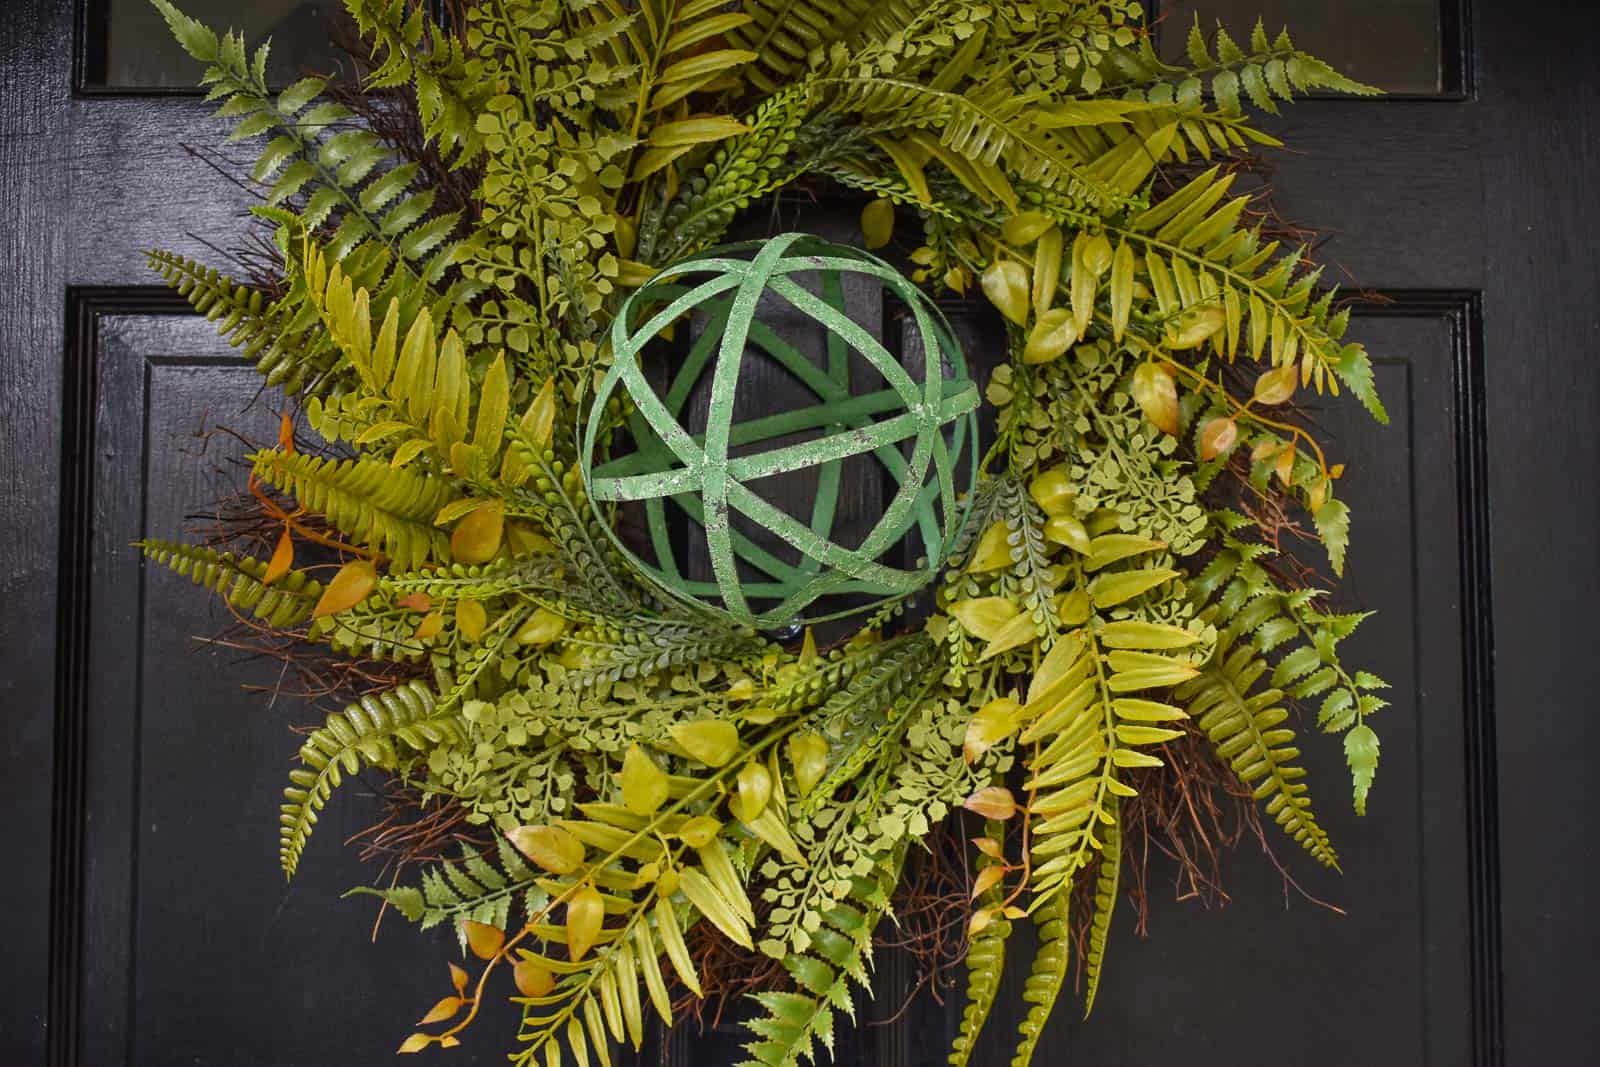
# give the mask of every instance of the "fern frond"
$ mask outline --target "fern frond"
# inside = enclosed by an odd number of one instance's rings
[[[1038,941],[1038,946],[1024,985],[1022,999],[1031,1005],[1019,1029],[1020,1040],[1012,1061],[1012,1067],[1028,1067],[1065,981],[1069,965],[1071,940],[1068,919],[1070,893],[1062,892],[1053,895],[1032,910]]]
[[[1094,611],[1087,626],[1060,639],[1041,663],[1021,715],[1027,723],[1021,742],[1043,746],[1030,761],[1030,809],[1041,819],[1033,826],[1033,887],[1037,900],[1062,895],[1106,844],[1095,830],[1114,821],[1114,799],[1135,794],[1120,778],[1127,768],[1162,766],[1161,760],[1141,749],[1180,736],[1180,732],[1157,724],[1187,718],[1182,710],[1147,698],[1146,694],[1194,678],[1197,670],[1176,650],[1195,644],[1199,638],[1187,630],[1141,618],[1115,619],[1108,610],[1131,604],[1177,575],[1175,570],[1125,565],[1162,546],[1132,535],[1104,534],[1090,542],[1090,552],[1076,565]]]
[[[872,938],[878,922],[888,911],[890,894],[899,877],[905,854],[903,845],[882,859],[870,876],[851,879],[842,901],[821,913],[821,925],[812,935],[809,953],[790,955],[783,963],[798,987],[797,992],[761,992],[753,996],[766,1012],[743,1023],[757,1038],[744,1046],[751,1056],[746,1067],[794,1067],[802,1062],[821,1063],[816,1051],[818,1043],[832,1056],[835,1012],[843,1010],[854,1020],[851,981],[869,990]]]
[[[281,305],[270,301],[265,291],[236,282],[219,271],[186,257],[156,249],[146,252],[147,264],[197,311],[211,321],[222,338],[252,361],[269,386],[278,386],[291,393],[302,392],[315,393],[323,387],[337,363],[337,353],[320,334],[313,334],[303,328],[293,328]]]
[[[345,8],[355,20],[359,31],[373,42],[373,58],[379,62],[365,82],[368,89],[394,88],[410,82],[415,92],[424,138],[438,144],[442,157],[459,167],[469,164],[483,151],[483,139],[474,122],[494,88],[490,82],[469,77],[463,41],[434,23],[429,15],[430,4],[422,0],[345,0]]]
[[[745,72],[745,77],[763,93],[772,93],[800,78],[807,70],[810,53],[851,37],[878,5],[871,0],[742,0],[741,9],[750,19],[749,24],[730,30],[729,39],[739,47],[756,53],[756,59]]]
[[[673,793],[681,795],[646,816],[618,803],[579,804],[582,819],[558,820],[555,824],[595,854],[571,872],[539,880],[552,901],[568,902],[578,893],[599,893],[608,912],[625,916],[621,926],[601,926],[590,954],[571,961],[555,959],[548,951],[520,950],[524,959],[562,977],[551,995],[523,1000],[521,1045],[511,1060],[520,1065],[556,1060],[561,1042],[583,1063],[591,1050],[602,1056],[609,1040],[630,1040],[636,1049],[642,1040],[641,980],[657,1012],[670,1024],[671,1016],[660,958],[664,954],[682,983],[698,996],[701,989],[682,934],[685,927],[703,917],[743,948],[753,948],[750,929],[756,919],[741,877],[729,856],[729,846],[720,835],[694,849],[675,834],[702,803],[714,803],[727,789],[726,783],[747,763],[759,760],[786,732],[773,732],[703,779],[687,779]],[[542,913],[527,928],[538,943],[569,945],[568,928],[549,922]],[[660,869],[677,871],[675,886],[658,880]]]
[[[1286,694],[1277,687],[1251,692],[1270,667],[1249,644],[1230,629],[1220,635],[1212,659],[1197,676],[1176,689],[1177,698],[1185,702],[1190,715],[1213,743],[1219,758],[1227,762],[1242,781],[1252,786],[1254,799],[1265,802],[1265,811],[1297,842],[1322,864],[1337,869],[1337,854],[1313,813],[1304,769],[1294,764],[1300,753],[1293,745],[1294,731],[1284,725],[1290,714],[1280,703]]]
[[[398,468],[427,453],[452,466],[464,477],[494,471],[499,460],[511,401],[512,380],[502,351],[489,365],[476,388],[470,374],[465,346],[452,328],[439,339],[428,307],[406,309],[401,297],[391,297],[377,322],[371,294],[308,240],[304,251],[302,275],[305,298],[358,376],[361,396],[311,406],[312,423],[327,437],[345,436],[369,451],[392,455]]]
[[[1011,922],[997,909],[1003,897],[998,885],[989,890],[983,899],[993,916],[983,928],[969,937],[965,958],[966,971],[965,1004],[949,1058],[950,1067],[966,1067],[976,1046],[977,1039],[989,1016],[999,992],[1004,969],[1007,940],[1011,932]],[[1001,838],[1004,824],[992,820],[986,827],[987,835],[998,842]],[[986,855],[979,857],[978,870],[984,869],[1000,861]]]
[[[585,666],[566,672],[559,681],[563,688],[586,689],[627,679],[645,678],[656,673],[706,662],[740,663],[758,658],[767,646],[754,635],[694,622],[668,622],[647,616],[607,619],[603,628],[595,627],[585,632],[590,659]]]
[[[641,219],[639,246],[644,262],[663,263],[674,261],[716,240],[740,210],[791,180],[794,175],[785,163],[797,134],[807,120],[809,109],[803,84],[778,91],[762,103],[747,123],[751,130],[720,144],[702,171],[688,175],[676,198],[665,204],[660,218],[651,224]]]
[[[1093,896],[1093,910],[1088,933],[1088,949],[1085,959],[1086,987],[1084,1013],[1086,1019],[1092,1011],[1099,985],[1111,922],[1116,906],[1122,859],[1122,842],[1120,818],[1120,801],[1114,798],[1108,806],[1112,819],[1103,828],[1103,847],[1098,865]]]
[[[1197,14],[1186,39],[1186,51],[1192,77],[1209,77],[1209,90],[1226,111],[1239,113],[1241,91],[1257,109],[1276,114],[1274,100],[1291,101],[1296,94],[1322,89],[1369,97],[1382,91],[1346,77],[1324,61],[1295,48],[1285,28],[1270,44],[1262,21],[1258,19],[1252,32],[1248,54],[1236,43],[1219,21],[1211,37],[1213,55]]]
[[[147,558],[221,595],[233,607],[246,611],[275,628],[293,627],[308,619],[322,591],[321,583],[300,572],[290,571],[268,586],[265,581],[267,565],[260,560],[198,546],[155,540],[138,541],[138,546]]]
[[[302,766],[290,772],[291,785],[286,788],[280,816],[280,863],[287,877],[292,877],[324,805],[346,775],[357,773],[364,764],[389,769],[397,767],[402,755],[401,744],[416,752],[456,737],[462,725],[454,710],[444,710],[426,683],[410,682],[388,691],[370,695],[327,718],[323,727],[310,734],[299,753]]]
[[[1328,295],[1316,299],[1320,271],[1297,273],[1301,252],[1279,255],[1277,242],[1261,243],[1259,228],[1238,225],[1249,196],[1225,199],[1234,177],[1213,166],[1152,207],[1121,219],[1110,220],[1059,201],[1042,205],[1044,211],[1088,232],[1102,232],[1134,249],[1135,276],[1152,291],[1158,315],[1151,325],[1158,332],[1196,309],[1222,310],[1223,318],[1208,342],[1218,355],[1231,360],[1242,350],[1258,361],[1266,358],[1273,366],[1298,365],[1303,379],[1337,396],[1342,382],[1380,423],[1388,417],[1377,396],[1370,360],[1362,344],[1342,342],[1343,320],[1332,314]]]
[[[1246,520],[1227,511],[1213,515],[1223,548],[1189,586],[1189,599],[1204,617],[1227,617],[1229,629],[1263,656],[1272,653],[1280,655],[1270,684],[1285,688],[1288,697],[1305,702],[1320,701],[1316,723],[1324,732],[1339,733],[1365,724],[1365,719],[1388,705],[1378,692],[1388,687],[1386,681],[1366,671],[1349,672],[1339,661],[1338,646],[1368,616],[1364,613],[1330,614],[1316,606],[1326,591],[1313,587],[1292,591],[1282,588],[1271,570],[1258,561],[1275,553],[1269,546],[1240,539],[1233,534]]]
[[[806,717],[812,728],[832,741],[825,773],[800,806],[803,817],[810,818],[840,790],[857,778],[886,748],[900,744],[903,726],[926,698],[939,676],[932,670],[938,646],[920,632],[903,639],[884,651],[868,668],[857,673]]]
[[[232,32],[219,36],[181,12],[168,0],[152,0],[190,56],[208,65],[200,83],[209,87],[208,100],[222,101],[217,115],[237,121],[228,140],[241,141],[271,134],[251,175],[256,182],[270,183],[264,215],[282,222],[286,215],[307,232],[326,232],[328,253],[337,261],[362,251],[370,263],[375,252],[381,254],[385,275],[431,285],[454,254],[447,238],[459,217],[454,213],[429,217],[436,193],[431,188],[415,189],[418,165],[400,161],[375,132],[346,124],[354,115],[342,105],[322,98],[327,79],[305,77],[274,97],[265,83],[266,45],[249,55],[242,37]]]
[[[334,459],[273,449],[260,451],[249,457],[255,475],[294,498],[304,508],[324,516],[347,536],[378,549],[401,568],[413,568],[432,558],[448,559],[448,534],[433,525],[436,514],[455,498],[447,480],[393,468],[389,463],[367,459]]]
[[[504,836],[496,835],[494,861],[466,845],[457,861],[444,860],[423,871],[419,886],[356,887],[345,895],[373,895],[394,906],[401,916],[427,930],[449,919],[466,919],[503,929],[509,926],[517,899],[522,899],[527,918],[537,917],[548,902],[548,894],[537,884],[542,873],[532,868]]]
[[[1038,121],[1033,98],[1006,87],[979,86],[965,94],[936,89],[921,83],[885,77],[833,76],[813,80],[814,91],[823,96],[830,112],[857,115],[866,121],[887,129],[910,128],[937,131],[938,143],[976,166],[1000,169],[1025,181],[1109,208],[1126,202],[1168,153],[1175,138],[1176,122],[1158,126],[1145,122],[1122,134],[1104,151],[1085,159],[1078,156]],[[907,174],[913,189],[919,185],[917,176]],[[1125,122],[1118,117],[1110,124],[1119,130]],[[904,174],[909,164],[895,159]]]

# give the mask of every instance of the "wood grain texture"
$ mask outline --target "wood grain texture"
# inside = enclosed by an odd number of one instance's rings
[[[1,579],[6,607],[0,626],[0,695],[7,709],[0,747],[0,832],[7,844],[6,900],[12,903],[0,911],[0,940],[6,947],[7,964],[0,973],[0,1062],[28,1064],[42,1061],[45,1045],[52,831],[56,612],[60,532],[56,521],[59,487],[61,388],[66,269],[62,159],[66,139],[70,58],[70,0],[18,0],[0,18],[0,286],[0,340],[5,356],[0,382],[0,507],[8,552]]]
[[[1505,1036],[1507,1062],[1519,1065],[1585,1060],[1600,1040],[1600,1015],[1593,1010],[1594,960],[1600,953],[1600,925],[1593,920],[1593,901],[1600,888],[1600,847],[1592,814],[1600,782],[1594,755],[1600,734],[1584,669],[1594,659],[1592,611],[1600,598],[1600,555],[1595,551],[1600,504],[1593,487],[1600,481],[1600,381],[1595,372],[1600,268],[1594,242],[1600,223],[1600,69],[1594,46],[1600,38],[1600,9],[1581,0],[1514,3],[1497,0],[1481,5],[1483,226],[1485,240],[1488,461],[1495,577],[1495,613],[1504,920]]]

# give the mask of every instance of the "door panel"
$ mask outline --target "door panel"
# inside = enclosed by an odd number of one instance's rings
[[[82,1063],[280,1065],[324,1063],[331,1051],[350,1064],[387,1063],[408,1022],[449,986],[442,961],[454,952],[454,935],[443,929],[421,937],[400,921],[385,922],[373,944],[373,906],[340,895],[376,877],[343,842],[377,813],[376,779],[351,783],[343,799],[327,808],[300,874],[286,885],[276,868],[277,808],[294,739],[288,728],[316,717],[303,701],[253,691],[285,682],[275,661],[253,660],[219,641],[247,639],[225,606],[165,569],[144,567],[133,541],[203,531],[202,513],[243,485],[243,438],[271,442],[277,429],[277,397],[260,392],[254,370],[217,339],[208,323],[168,299],[138,313],[109,293],[84,294],[94,372],[83,409],[93,418],[92,506],[67,520],[91,530],[87,602],[63,604],[86,629],[88,689],[80,729],[86,775],[82,931]],[[515,1026],[503,1009],[484,1019],[485,1029],[503,1037]],[[498,1063],[501,1056],[486,1043],[463,1062]]]
[[[1149,1064],[1349,1063],[1495,1065],[1577,1061],[1600,1037],[1590,1000],[1594,845],[1583,815],[1595,792],[1587,607],[1600,598],[1593,430],[1600,408],[1592,357],[1596,255],[1600,74],[1592,54],[1600,12],[1579,0],[1440,2],[1436,90],[1425,85],[1435,61],[1387,19],[1353,21],[1347,4],[1258,1],[1268,23],[1294,22],[1300,44],[1340,60],[1340,33],[1319,42],[1317,23],[1341,27],[1358,75],[1427,97],[1292,106],[1276,127],[1293,149],[1270,157],[1282,215],[1319,227],[1326,281],[1384,287],[1399,303],[1363,307],[1353,328],[1372,346],[1395,424],[1379,431],[1343,405],[1326,412],[1356,517],[1346,603],[1381,611],[1350,643],[1350,657],[1397,683],[1382,719],[1383,767],[1368,820],[1351,816],[1337,746],[1305,739],[1320,813],[1344,851],[1346,877],[1330,878],[1282,850],[1305,889],[1346,909],[1345,917],[1285,894],[1269,865],[1247,847],[1225,863],[1233,903],[1212,911],[1172,900],[1170,885],[1153,876],[1151,938],[1134,938],[1127,913],[1118,919],[1095,1019],[1078,1024],[1064,1001],[1040,1059]],[[270,430],[271,399],[250,408],[250,373],[152,283],[141,253],[157,245],[222,265],[208,241],[237,242],[250,194],[188,152],[219,145],[222,127],[196,97],[109,88],[168,75],[108,74],[93,18],[125,0],[13,0],[0,24],[0,338],[0,511],[8,528],[0,681],[9,708],[0,762],[0,829],[8,843],[0,1061],[68,1065],[386,1063],[405,1026],[444,986],[436,952],[397,925],[373,944],[340,891],[369,877],[339,841],[373,810],[358,788],[330,807],[306,868],[287,891],[272,868],[274,806],[299,713],[240,692],[236,657],[193,644],[226,618],[181,579],[139,569],[127,542],[145,532],[169,537],[231,482],[189,437],[201,417]],[[843,1040],[841,1063],[938,1063],[959,1008],[948,998]],[[741,1036],[728,1027],[709,1043],[682,1032],[648,1050],[651,1062],[686,1064],[731,1058]],[[867,1018],[894,1017],[908,969],[891,953]],[[498,1062],[513,1020],[489,1018],[461,1062]],[[996,1017],[978,1063],[1008,1063],[1012,1019]],[[970,356],[993,326],[956,321]]]
[[[1171,861],[1150,860],[1150,937],[1138,939],[1127,904],[1115,925],[1094,1017],[1076,1023],[1072,1009],[1059,1012],[1048,1034],[1090,1061],[1111,1064],[1167,1064],[1193,1057],[1204,1063],[1263,1062],[1263,1049],[1294,1049],[1293,1062],[1309,1067],[1367,1062],[1446,1065],[1470,1063],[1475,1009],[1468,946],[1472,905],[1463,738],[1474,728],[1463,692],[1465,655],[1460,593],[1466,574],[1459,541],[1458,446],[1469,430],[1451,402],[1455,375],[1470,371],[1461,310],[1411,297],[1376,314],[1361,314],[1351,332],[1378,354],[1377,377],[1392,423],[1380,431],[1352,404],[1313,407],[1331,461],[1350,464],[1340,490],[1353,511],[1352,554],[1336,608],[1377,612],[1344,644],[1345,660],[1393,681],[1390,706],[1372,721],[1385,745],[1379,779],[1364,819],[1353,814],[1341,751],[1302,714],[1299,741],[1320,820],[1340,850],[1343,875],[1316,867],[1270,826],[1267,838],[1303,892],[1341,910],[1319,906],[1285,883],[1248,839],[1223,865],[1228,904],[1216,909],[1177,900]]]

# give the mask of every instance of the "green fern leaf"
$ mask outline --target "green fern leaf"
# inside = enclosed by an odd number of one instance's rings
[[[997,998],[1004,969],[1006,943],[1011,931],[1011,921],[996,912],[982,930],[970,936],[965,957],[966,975],[965,1004],[949,1058],[950,1067],[966,1067],[976,1047],[977,1040]],[[991,820],[986,827],[986,835],[996,841],[1002,840],[1003,824]],[[984,905],[993,909],[1002,899],[998,885],[990,889],[985,898]],[[996,861],[984,855],[979,861],[979,870],[985,869]]]
[[[202,586],[221,594],[231,606],[248,612],[275,628],[293,627],[307,620],[322,592],[321,584],[303,573],[290,571],[269,585],[264,582],[267,565],[259,560],[197,546],[154,540],[137,542],[145,556]]]
[[[1033,916],[1039,942],[1021,997],[1031,1006],[1019,1028],[1020,1040],[1012,1061],[1012,1067],[1028,1067],[1065,981],[1070,960],[1070,933],[1068,919],[1069,892],[1055,893],[1034,909]]]
[[[448,559],[448,536],[433,525],[434,516],[454,498],[447,481],[392,468],[388,463],[368,459],[338,460],[272,449],[256,453],[249,458],[256,476],[294,497],[304,507],[324,516],[346,535],[378,549],[402,568],[412,568],[432,558]]]
[[[1101,976],[1111,920],[1115,910],[1122,859],[1122,845],[1119,800],[1113,800],[1110,806],[1112,819],[1102,830],[1104,846],[1099,860],[1093,897],[1094,908],[1088,934],[1088,950],[1085,960],[1086,987],[1084,1017],[1088,1017],[1093,1009]]]
[[[1285,693],[1276,687],[1251,692],[1268,667],[1249,644],[1227,630],[1219,638],[1213,657],[1198,676],[1178,687],[1177,695],[1215,747],[1218,756],[1230,765],[1283,830],[1325,866],[1338,868],[1337,854],[1313,814],[1303,769],[1293,764],[1300,751],[1292,746],[1294,732],[1284,725],[1290,713],[1279,704]]]
[[[462,724],[454,712],[439,713],[433,692],[423,683],[411,682],[392,690],[364,697],[357,703],[330,715],[322,727],[310,734],[300,751],[301,768],[291,771],[280,816],[280,863],[287,877],[292,877],[324,805],[345,776],[358,772],[364,764],[393,770],[401,758],[401,744],[416,752],[458,736]]]

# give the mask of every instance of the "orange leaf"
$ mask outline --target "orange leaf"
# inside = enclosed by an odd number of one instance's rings
[[[1219,416],[1208,421],[1201,429],[1199,436],[1199,455],[1202,461],[1208,461],[1227,452],[1237,440],[1237,426],[1232,418]]]
[[[1013,794],[1006,787],[990,786],[980,789],[966,799],[963,805],[966,809],[990,819],[1006,820],[1016,813],[1017,807]]]
[[[985,855],[998,859],[1003,858],[1002,846],[997,840],[988,837],[973,838],[973,844]]]
[[[414,638],[418,640],[428,640],[437,636],[443,628],[444,618],[440,612],[431,611],[421,621],[414,632]]]
[[[1307,507],[1314,517],[1326,502],[1328,493],[1328,480],[1320,478],[1308,489]]]
[[[1296,454],[1295,443],[1291,440],[1278,455],[1275,464],[1275,472],[1286,487],[1293,483],[1293,468]]]
[[[1178,428],[1178,400],[1176,387],[1172,377],[1154,363],[1145,362],[1134,372],[1130,387],[1133,396],[1148,420],[1159,429],[1168,434],[1176,435]]]
[[[455,963],[448,963],[452,984],[458,994],[464,997],[470,977],[466,971]]]
[[[603,922],[604,906],[600,893],[591,885],[584,885],[567,904],[566,929],[570,958],[575,962],[582,959],[597,940]]]
[[[264,584],[271,584],[290,570],[294,560],[294,547],[290,529],[285,525],[263,577]]]
[[[496,927],[470,920],[462,920],[462,927],[470,950],[481,959],[490,960],[497,956],[505,940],[505,933]]]
[[[294,428],[292,420],[288,413],[280,414],[280,423],[278,431],[277,442],[279,449],[285,453],[292,454],[296,451],[294,443]]]
[[[495,500],[479,506],[462,518],[453,530],[451,538],[451,554],[455,561],[471,565],[486,563],[499,552],[504,530],[504,515],[502,506]]]
[[[971,897],[975,899],[982,895],[1001,881],[1005,873],[1003,866],[995,865],[984,868],[979,872],[974,879]]]
[[[463,1003],[462,997],[451,995],[443,998],[419,1021],[419,1025],[427,1025],[447,1021],[456,1015]]]
[[[585,847],[578,838],[563,828],[552,826],[520,826],[507,831],[505,836],[515,848],[545,870],[558,875],[573,873],[581,864],[585,854]]]
[[[525,997],[541,997],[550,993],[555,987],[554,978],[550,971],[532,959],[523,959],[516,964],[513,970],[513,976],[516,987]]]
[[[1253,402],[1265,405],[1276,405],[1287,401],[1294,393],[1299,378],[1295,365],[1289,364],[1266,372],[1258,377],[1254,390]]]
[[[487,624],[487,611],[479,600],[462,599],[457,602],[455,619],[458,632],[470,642],[476,643],[481,639]]]
[[[414,612],[428,612],[432,606],[431,598],[424,592],[414,592],[396,601],[397,606]]]
[[[398,1054],[418,1053],[429,1046],[434,1040],[430,1035],[419,1033],[414,1033],[407,1038],[397,1050]]]
[[[357,605],[369,595],[376,585],[378,576],[373,562],[366,560],[354,560],[342,566],[325,588],[313,612],[313,618],[320,618],[347,610]]]

